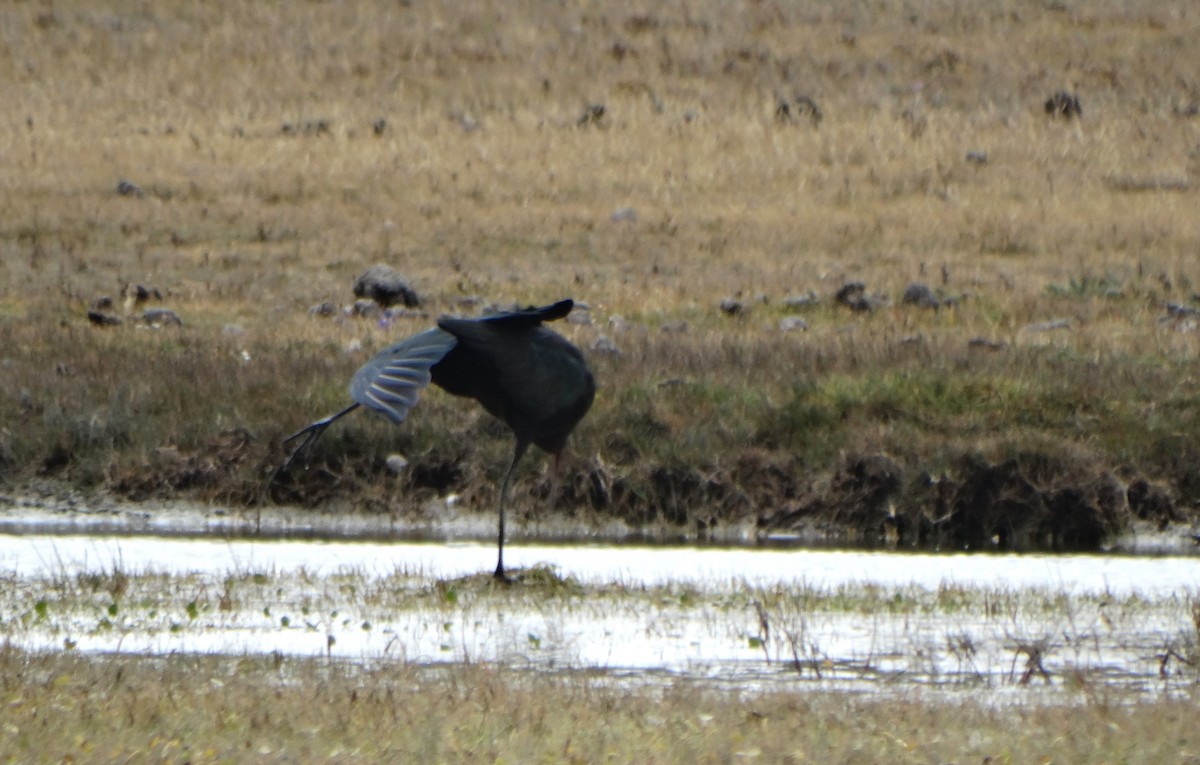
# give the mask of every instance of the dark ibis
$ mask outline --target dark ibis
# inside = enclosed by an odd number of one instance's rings
[[[315,422],[285,440],[284,444],[306,435],[281,470],[285,469],[334,422],[362,405],[385,416],[399,426],[417,402],[420,391],[432,382],[453,395],[476,399],[487,411],[511,428],[515,441],[512,461],[502,480],[498,503],[498,558],[494,577],[504,581],[505,507],[513,475],[528,446],[535,445],[555,458],[555,475],[568,437],[592,405],[596,389],[594,379],[580,350],[563,336],[542,325],[546,322],[567,317],[575,304],[569,299],[552,304],[470,319],[442,316],[435,327],[406,339],[378,353],[354,374],[349,389],[354,403],[342,411]]]

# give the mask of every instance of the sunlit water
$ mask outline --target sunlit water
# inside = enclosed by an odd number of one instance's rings
[[[622,545],[508,545],[505,564],[518,569],[544,564],[584,583],[617,583],[653,586],[675,583],[710,589],[799,582],[820,587],[865,584],[935,588],[947,584],[971,587],[1050,588],[1076,594],[1087,592],[1160,597],[1200,589],[1200,558],[1177,556],[910,553],[881,551],[684,547]],[[349,570],[383,575],[401,571],[436,581],[490,570],[495,567],[496,545],[479,543],[384,543],[328,541],[114,537],[0,534],[0,572],[40,578],[91,570],[201,574],[261,571],[284,575],[301,571],[318,576]]]
[[[1145,693],[1196,689],[1197,625],[1191,620],[1200,594],[1200,559],[1181,556],[932,554],[796,549],[704,548],[621,545],[514,545],[506,548],[506,564],[516,570],[542,565],[598,591],[636,592],[663,587],[670,597],[482,598],[472,602],[397,609],[367,602],[342,580],[393,582],[417,592],[458,577],[492,571],[496,553],[492,544],[231,539],[0,533],[0,638],[26,647],[161,654],[173,652],[269,653],[425,663],[491,661],[546,670],[584,669],[624,676],[686,678],[733,685],[802,684],[870,691],[919,688],[992,689],[1023,693],[1030,687],[1074,693],[1099,685]],[[1049,610],[935,612],[757,610],[754,593],[785,590],[828,592],[863,584],[903,593],[959,586],[994,592],[1067,593],[1081,605]],[[136,594],[124,593],[123,606],[109,613],[113,597],[102,589],[70,608],[39,607],[36,602],[89,574],[116,574],[160,574],[165,592],[149,599],[164,606],[135,608]],[[219,608],[221,584],[233,576],[241,583],[237,606]]]

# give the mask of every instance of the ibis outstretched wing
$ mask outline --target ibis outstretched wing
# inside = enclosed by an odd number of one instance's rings
[[[420,391],[428,385],[431,379],[430,369],[442,359],[458,342],[453,335],[441,329],[434,328],[411,337],[378,353],[357,371],[350,384],[350,393],[354,401],[386,416],[397,425],[404,423],[408,412],[417,402]]]

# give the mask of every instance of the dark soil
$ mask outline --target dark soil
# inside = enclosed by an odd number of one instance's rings
[[[684,536],[702,538],[721,526],[750,524],[759,534],[820,532],[825,538],[859,544],[959,550],[1095,550],[1104,548],[1138,519],[1161,526],[1197,517],[1174,497],[1170,488],[1136,474],[1123,480],[1112,471],[1034,453],[995,463],[974,454],[962,454],[950,468],[935,476],[879,453],[846,456],[827,474],[816,473],[764,451],[746,450],[729,466],[633,465],[611,466],[599,459],[567,458],[556,488],[548,471],[526,465],[512,487],[515,507],[536,507],[542,515],[554,491],[554,512],[582,521],[617,518],[635,529],[677,528]],[[244,493],[230,489],[225,501],[317,506],[342,500],[392,513],[455,492],[467,506],[489,509],[494,501],[499,477],[475,465],[472,454],[434,452],[412,461],[399,476],[388,472],[383,458],[344,455],[341,464],[313,464]],[[237,438],[229,436],[203,460],[181,462],[178,473],[156,476],[157,485],[173,489],[216,480],[223,469],[232,477],[239,454]],[[112,487],[134,499],[143,496],[148,475],[140,482],[120,481]]]

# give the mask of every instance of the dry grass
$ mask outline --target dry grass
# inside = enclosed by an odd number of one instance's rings
[[[583,346],[610,334],[623,355],[593,358],[604,390],[576,439],[581,487],[601,464],[628,500],[631,519],[671,515],[650,501],[655,466],[681,466],[718,477],[760,453],[808,482],[829,472],[841,455],[887,451],[909,470],[939,471],[975,450],[991,459],[1051,451],[1068,464],[1162,481],[1185,508],[1200,500],[1194,392],[1200,336],[1192,322],[1160,322],[1165,302],[1194,302],[1200,229],[1196,208],[1200,62],[1188,53],[1200,19],[1188,3],[1111,0],[1078,8],[1008,0],[1000,6],[946,3],[697,5],[635,9],[608,3],[471,8],[448,5],[229,2],[184,10],[168,3],[14,5],[1,10],[7,53],[0,65],[0,93],[10,118],[0,126],[6,171],[0,186],[0,361],[9,395],[0,404],[0,475],[19,484],[41,474],[130,494],[189,492],[233,502],[262,502],[280,436],[342,404],[344,381],[369,350],[428,320],[403,320],[385,331],[366,321],[310,319],[305,309],[328,298],[345,304],[353,277],[377,260],[402,268],[435,316],[465,295],[532,304],[572,294],[590,305],[597,325],[566,330]],[[429,469],[461,465],[451,485],[478,500],[503,461],[503,431],[434,393],[404,433],[368,422],[351,424],[318,454],[328,478],[276,498],[311,502],[338,495],[391,506],[439,482],[415,478],[397,489],[381,468],[383,455],[396,447]],[[83,317],[88,303],[130,282],[159,287],[186,324],[182,329],[91,328]],[[861,280],[894,303],[866,317],[834,305],[831,295],[847,280]],[[824,111],[820,125],[778,123],[774,93],[811,95]],[[821,297],[802,334],[776,331],[785,296],[813,290]],[[918,279],[963,303],[937,312],[897,304],[903,287]],[[1041,101],[1060,88],[1076,89],[1084,105],[1082,120],[1049,120]],[[585,104],[606,104],[600,125],[576,127]],[[724,317],[717,303],[739,293],[749,314]],[[995,355],[966,345],[976,336],[1006,344]],[[1028,331],[1028,324],[1067,318],[1066,331]],[[687,320],[686,334],[661,334],[660,324]],[[142,196],[117,194],[121,178],[141,186]],[[617,313],[634,326],[618,333],[604,323]],[[610,219],[622,207],[636,209],[635,223]]]
[[[486,665],[427,668],[391,664],[367,667],[291,659],[170,656],[159,659],[31,654],[0,648],[0,687],[5,703],[3,758],[8,762],[283,762],[304,761],[539,762],[600,762],[712,763],[748,760],[768,762],[1072,762],[1191,763],[1199,756],[1194,702],[1165,699],[1130,707],[1097,702],[1080,706],[1000,707],[967,701],[951,708],[914,696],[901,703],[866,699],[837,693],[753,692],[734,695],[684,682],[615,684],[583,675],[539,675]]]

